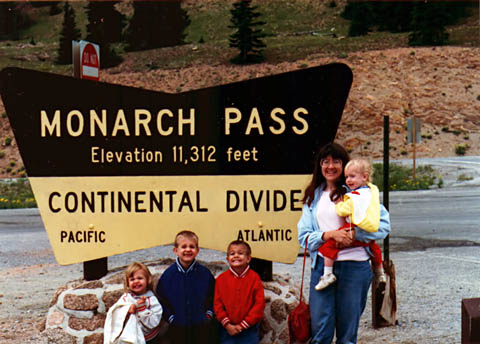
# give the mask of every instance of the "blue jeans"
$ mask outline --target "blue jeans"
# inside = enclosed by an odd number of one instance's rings
[[[239,334],[235,336],[230,336],[227,332],[223,326],[221,326],[220,331],[220,344],[259,344],[259,325],[257,324],[243,331]]]
[[[312,326],[312,339],[311,343],[322,344],[331,344],[336,330],[337,344],[353,344],[357,342],[357,335],[360,318],[364,310],[366,304],[368,291],[373,275],[369,261],[339,261],[335,262],[333,271],[337,278],[336,283],[321,291],[317,291],[313,288],[318,282],[323,273],[324,261],[322,257],[318,256],[316,265],[311,274],[309,302],[310,306]]]

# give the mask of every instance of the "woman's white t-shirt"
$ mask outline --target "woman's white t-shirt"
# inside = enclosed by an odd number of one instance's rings
[[[338,229],[345,224],[345,218],[341,217],[336,214],[335,203],[330,200],[330,196],[328,191],[323,191],[317,209],[316,218],[321,232],[326,232]],[[356,261],[364,261],[370,258],[366,250],[362,247],[343,248],[339,252],[336,260],[339,261],[351,260]],[[320,253],[321,256],[324,256]]]

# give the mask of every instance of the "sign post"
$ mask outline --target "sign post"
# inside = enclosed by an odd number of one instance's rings
[[[413,147],[413,179],[415,182],[416,178],[416,143],[420,143],[421,141],[421,120],[417,119],[414,115],[413,117],[408,119],[407,121],[408,135],[407,134],[408,143],[412,143]]]
[[[100,48],[97,44],[81,40],[83,41],[72,41],[73,71],[74,77],[84,79],[99,81],[100,57]],[[96,259],[83,262],[84,280],[93,280],[98,279],[106,275],[108,271],[108,258],[106,257]],[[89,228],[90,229],[94,228],[92,224]]]

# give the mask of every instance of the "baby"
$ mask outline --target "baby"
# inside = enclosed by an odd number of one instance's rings
[[[374,232],[378,231],[380,219],[380,209],[379,192],[377,187],[370,183],[371,167],[370,163],[363,159],[353,159],[347,163],[344,170],[345,174],[346,184],[351,191],[345,194],[343,202],[336,203],[336,211],[339,216],[346,217],[347,224],[339,229],[349,228],[353,230],[353,226],[358,226],[358,229],[370,232]],[[324,243],[319,249],[324,258],[324,273],[317,285],[315,287],[316,290],[323,290],[332,284],[336,281],[336,277],[333,272],[333,268],[334,262],[340,249],[333,238]],[[373,241],[367,243],[354,241],[352,246],[364,246],[369,248],[373,257],[373,263],[377,280],[377,283],[386,283],[386,277],[383,269],[382,258],[382,254],[379,246]]]

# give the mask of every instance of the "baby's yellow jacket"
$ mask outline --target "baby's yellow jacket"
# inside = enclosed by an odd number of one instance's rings
[[[378,231],[380,220],[380,209],[379,190],[374,184],[368,183],[368,187],[362,187],[345,194],[343,202],[336,203],[336,209],[337,215],[349,218],[351,223],[368,232],[374,232]]]

